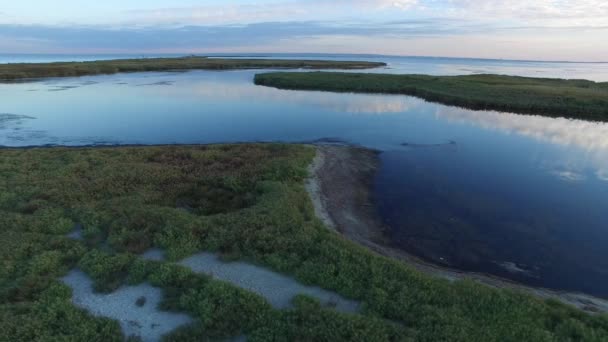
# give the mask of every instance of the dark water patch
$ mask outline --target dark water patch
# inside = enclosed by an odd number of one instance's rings
[[[608,238],[590,217],[583,218],[569,205],[556,205],[561,199],[549,199],[541,192],[548,190],[540,184],[513,184],[506,182],[494,167],[487,171],[491,174],[457,166],[454,162],[458,155],[441,149],[413,149],[406,151],[385,152],[381,155],[383,165],[376,180],[375,191],[379,213],[390,228],[389,235],[396,246],[434,263],[463,270],[488,273],[536,286],[587,293],[601,297],[608,298],[608,264],[606,246]],[[529,198],[532,192],[542,196],[543,201],[538,202]],[[585,228],[585,237],[571,228],[576,226]],[[523,192],[528,198],[518,197]]]
[[[35,130],[25,129],[21,127],[14,127],[7,135],[6,133],[5,139],[10,142],[17,143],[22,143],[30,141],[37,141],[46,140],[44,141],[53,140],[48,136],[48,132],[41,130]]]
[[[24,122],[16,120],[17,121],[10,120],[4,124],[0,121],[0,130],[5,130],[6,134],[0,137],[0,147],[5,148],[13,146],[28,147],[40,147],[71,146],[88,146],[92,147],[99,146],[114,146],[120,143],[115,140],[105,139],[102,137],[62,137],[52,136],[48,131],[32,129],[26,127]],[[30,120],[29,116],[26,120]]]
[[[174,85],[175,81],[161,81],[157,82],[144,84],[140,84],[136,86],[169,86]]]
[[[50,92],[65,91],[67,90],[79,88],[81,86],[54,86],[51,88],[47,90]]]
[[[37,119],[31,116],[7,113],[0,113],[0,131],[4,131],[0,138],[0,145],[2,145],[4,140],[5,143],[19,143],[47,138],[46,137],[46,132],[42,130],[35,130],[27,128],[27,122]]]
[[[34,119],[36,118],[31,116],[25,115],[16,114],[6,113],[0,113],[0,122],[2,122],[10,120],[32,119]]]
[[[454,147],[457,145],[455,141],[451,140],[447,141],[449,142],[443,143],[439,143],[425,144],[415,143],[405,142],[400,144],[401,146],[411,148],[427,148],[448,147]]]
[[[0,129],[16,128],[24,124],[28,120],[32,120],[36,119],[35,117],[24,115],[8,113],[0,113]]]
[[[309,140],[300,141],[297,143],[308,144],[327,144],[344,145],[348,145],[352,144],[352,143],[344,139],[335,137],[323,137],[325,138],[321,138]]]

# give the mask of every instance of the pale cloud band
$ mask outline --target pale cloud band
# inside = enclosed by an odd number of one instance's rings
[[[128,2],[128,6],[117,0],[109,0],[88,6],[67,7],[73,0],[66,0],[66,9],[54,2],[24,0],[6,5],[0,13],[0,50],[11,53],[140,52],[214,52],[218,51],[261,52],[313,52],[370,53],[554,60],[602,61],[608,56],[608,45],[604,42],[608,33],[608,2],[596,0],[577,1],[559,0],[510,0],[344,0],[234,1],[230,2],[185,0],[167,1],[157,0]]]

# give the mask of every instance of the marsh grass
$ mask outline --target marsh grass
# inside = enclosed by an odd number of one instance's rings
[[[148,282],[164,291],[162,309],[185,312],[196,318],[196,324],[177,330],[166,339],[171,341],[200,340],[247,335],[251,341],[442,341],[605,341],[608,337],[608,319],[604,316],[592,316],[553,301],[545,301],[517,292],[489,288],[470,281],[449,282],[424,275],[399,262],[376,255],[328,230],[314,215],[312,204],[303,186],[307,166],[314,156],[314,149],[306,146],[274,144],[245,144],[239,145],[91,148],[8,149],[0,151],[0,280],[0,340],[94,340],[121,341],[120,328],[116,322],[91,316],[70,304],[70,290],[56,279],[77,266],[94,279],[97,291],[110,292],[122,285]],[[295,277],[302,283],[320,286],[363,303],[362,316],[336,312],[307,297],[296,297],[294,309],[275,310],[260,296],[171,263],[144,260],[136,256],[150,246],[164,249],[169,260],[178,260],[202,250],[219,252],[227,258],[255,263]],[[66,236],[77,223],[83,226],[84,241],[71,240]],[[182,200],[196,194],[188,203],[190,209],[184,208]]]
[[[77,62],[27,63],[20,63],[0,64],[0,81],[13,81],[32,78],[81,76],[103,74],[112,74],[124,72],[167,71],[193,70],[197,69],[210,70],[279,68],[294,69],[298,68],[317,69],[363,69],[384,66],[384,63],[366,62],[335,61],[299,60],[246,59],[226,59],[199,57],[182,57],[178,58],[154,58]]]
[[[285,89],[334,91],[340,92],[401,94],[419,97],[428,101],[457,106],[475,110],[493,110],[519,113],[602,121],[608,121],[608,83],[600,83],[584,80],[571,80],[492,75],[442,76],[344,73],[318,72],[298,73],[278,72],[255,75],[255,84]]]

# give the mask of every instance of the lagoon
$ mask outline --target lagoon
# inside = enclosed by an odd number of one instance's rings
[[[428,103],[412,97],[396,95],[337,94],[324,92],[288,91],[256,86],[252,82],[255,71],[192,71],[188,72],[139,73],[44,80],[26,83],[0,84],[0,146],[120,144],[174,144],[258,141],[308,142],[323,139],[336,139],[381,150],[381,167],[375,181],[374,194],[379,213],[390,228],[390,235],[401,248],[436,263],[467,270],[494,274],[530,284],[608,297],[608,254],[605,250],[608,237],[608,124],[506,113],[474,111]],[[468,69],[493,67],[469,62]],[[527,63],[513,67],[529,71]]]

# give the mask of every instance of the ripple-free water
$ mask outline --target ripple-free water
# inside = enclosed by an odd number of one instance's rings
[[[135,144],[199,143],[255,141],[307,141],[323,138],[337,138],[382,150],[382,166],[376,180],[375,195],[380,213],[390,225],[393,238],[405,249],[433,261],[469,270],[489,272],[532,284],[578,291],[608,297],[608,155],[608,124],[492,112],[472,111],[428,103],[412,97],[389,95],[338,94],[322,92],[286,91],[252,85],[254,71],[193,71],[181,73],[142,73],[45,80],[36,82],[0,85],[0,145],[17,146],[53,144],[79,145],[100,143]]]

